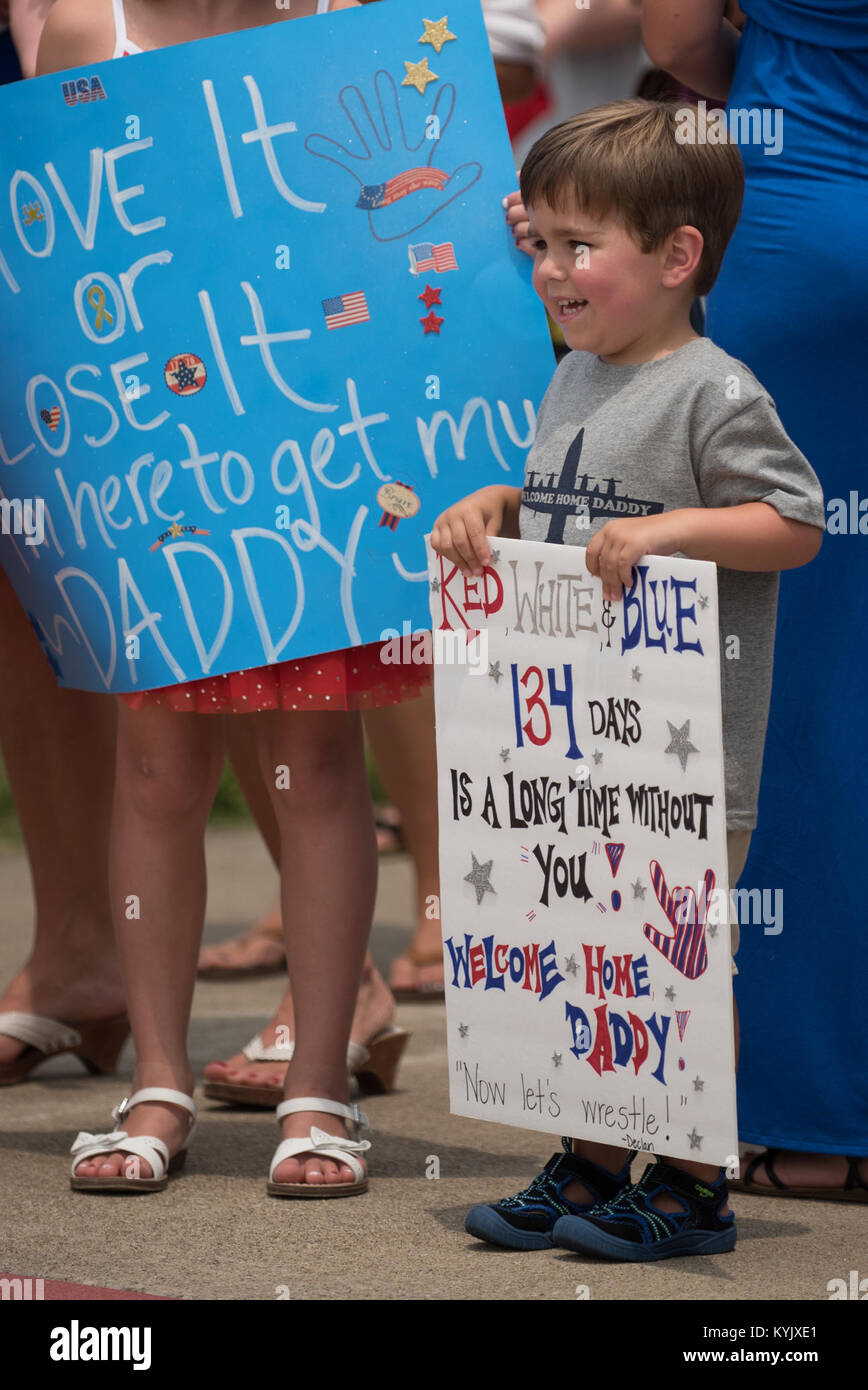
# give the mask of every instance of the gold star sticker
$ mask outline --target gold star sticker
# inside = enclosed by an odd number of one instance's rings
[[[437,75],[428,69],[428,60],[426,56],[419,63],[414,63],[404,60],[406,75],[401,84],[414,86],[423,96],[428,83],[437,79]]]
[[[455,35],[447,29],[447,15],[435,22],[423,18],[425,33],[419,39],[419,43],[430,43],[439,55],[445,42],[456,39]]]
[[[180,537],[183,533],[182,529],[178,523],[174,522],[170,528],[169,533],[172,537],[176,538]]]

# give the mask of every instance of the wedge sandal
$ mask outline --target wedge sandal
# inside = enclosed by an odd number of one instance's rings
[[[347,1052],[347,1070],[350,1077],[356,1079],[360,1089],[373,1094],[387,1093],[393,1090],[400,1060],[411,1035],[407,1030],[393,1026],[380,1033],[366,1045],[350,1041]],[[206,1098],[231,1103],[271,1109],[280,1103],[283,1093],[283,1084],[274,1085],[264,1084],[256,1086],[242,1083],[209,1080],[204,1083],[203,1093]],[[290,1062],[294,1052],[294,1041],[266,1046],[259,1034],[241,1050],[250,1062]]]
[[[91,1074],[110,1074],[114,1072],[121,1051],[130,1032],[129,1020],[125,1017],[79,1024],[74,1026],[43,1016],[21,1012],[2,1012],[0,1016],[0,1033],[26,1044],[26,1049],[20,1056],[9,1062],[0,1063],[0,1086],[18,1084],[24,1081],[29,1073],[51,1057],[66,1053],[75,1054]]]

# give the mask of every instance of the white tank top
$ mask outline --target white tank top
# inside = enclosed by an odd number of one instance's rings
[[[124,8],[124,0],[112,0],[116,39],[112,59],[142,53],[142,49],[128,38],[126,24]],[[316,14],[328,12],[330,0],[317,0]]]

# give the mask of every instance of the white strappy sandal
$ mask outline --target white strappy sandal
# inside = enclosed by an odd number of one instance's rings
[[[285,1101],[276,1108],[278,1123],[285,1115],[307,1111],[339,1115],[347,1121],[352,1137],[335,1136],[312,1125],[309,1136],[284,1139],[278,1146],[271,1163],[267,1191],[269,1195],[285,1197],[310,1198],[343,1197],[365,1192],[368,1188],[368,1178],[365,1166],[357,1156],[371,1148],[369,1140],[358,1141],[357,1136],[361,1126],[369,1127],[367,1117],[353,1104],[348,1105],[321,1098],[303,1098]],[[276,1169],[284,1160],[302,1154],[312,1154],[333,1159],[349,1167],[354,1175],[355,1181],[351,1183],[275,1183],[273,1177]]]
[[[119,1124],[134,1106],[145,1101],[164,1101],[185,1108],[190,1114],[190,1128],[186,1141],[180,1150],[170,1158],[166,1142],[154,1136],[144,1135],[130,1137],[122,1128],[106,1134],[79,1133],[71,1148],[74,1159],[72,1167],[71,1189],[85,1191],[95,1190],[104,1191],[145,1192],[162,1191],[168,1184],[169,1175],[178,1172],[184,1165],[188,1146],[195,1133],[196,1104],[187,1094],[163,1086],[140,1089],[113,1109],[112,1118]],[[110,1177],[86,1177],[77,1175],[76,1170],[81,1163],[96,1156],[116,1152],[128,1153],[146,1161],[151,1166],[153,1177],[147,1178],[136,1176],[137,1163],[132,1164],[133,1172],[128,1176],[122,1174]]]

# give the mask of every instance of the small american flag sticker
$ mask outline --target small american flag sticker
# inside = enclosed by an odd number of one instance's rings
[[[408,246],[410,262],[410,273],[414,275],[428,271],[433,271],[439,274],[448,271],[458,269],[452,241],[439,244],[421,243]]]
[[[354,292],[323,300],[322,305],[327,327],[330,331],[350,324],[364,322],[370,319],[366,298],[364,292]]]

